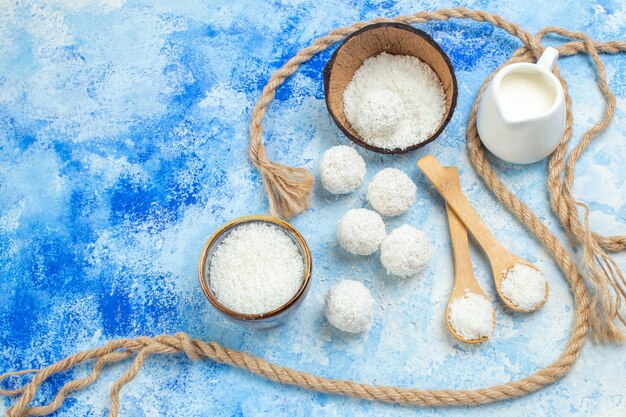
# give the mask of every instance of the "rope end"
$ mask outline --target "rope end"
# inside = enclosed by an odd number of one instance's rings
[[[262,174],[265,187],[268,195],[271,215],[278,216],[288,219],[297,214],[301,213],[310,207],[309,199],[313,189],[314,179],[310,172],[305,168],[296,168],[277,163],[269,162],[260,168]]]

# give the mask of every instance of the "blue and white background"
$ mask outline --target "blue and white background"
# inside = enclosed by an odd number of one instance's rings
[[[110,339],[184,331],[197,338],[216,341],[284,365],[330,377],[347,378],[370,383],[425,388],[478,388],[524,377],[556,359],[568,338],[573,315],[573,298],[552,258],[489,193],[470,167],[465,151],[464,128],[473,97],[485,77],[520,45],[516,39],[488,25],[462,21],[419,25],[439,42],[452,60],[459,83],[459,101],[454,118],[440,139],[421,150],[397,158],[360,151],[368,164],[368,179],[382,167],[394,166],[408,172],[418,185],[418,201],[407,215],[387,221],[388,230],[407,222],[426,231],[435,249],[431,265],[419,278],[399,282],[385,276],[377,257],[350,257],[337,247],[333,226],[347,209],[366,206],[363,187],[354,194],[337,198],[316,186],[310,210],[292,220],[307,239],[314,255],[314,277],[309,296],[295,316],[278,328],[254,332],[227,323],[210,308],[197,284],[196,265],[203,242],[218,225],[237,216],[268,211],[260,178],[247,159],[247,126],[251,109],[269,75],[300,49],[336,27],[371,18],[460,5],[495,12],[533,32],[549,24],[586,32],[597,40],[626,39],[626,4],[622,1],[400,1],[339,1],[317,0],[262,1],[0,0],[0,372],[44,366],[78,351],[98,346]],[[624,348],[587,344],[568,377],[532,396],[479,408],[419,409],[377,404],[276,385],[244,372],[206,361],[193,363],[181,356],[152,358],[122,393],[122,416],[362,416],[366,415],[431,416],[622,416],[626,407],[626,357]],[[512,315],[497,302],[488,267],[480,251],[474,251],[475,273],[497,307],[497,329],[491,341],[482,347],[461,346],[448,335],[442,320],[453,273],[446,220],[441,199],[417,170],[414,162],[431,152],[445,164],[460,166],[462,186],[497,237],[518,254],[538,264],[550,278],[551,296],[543,311],[527,316]],[[307,167],[317,174],[317,162],[325,148],[347,142],[328,116],[322,95],[322,71],[330,50],[304,65],[279,91],[267,114],[265,140],[271,157],[287,164]],[[622,57],[605,57],[608,77],[619,101],[614,122],[605,134],[592,145],[577,169],[576,196],[590,205],[592,227],[604,233],[626,233],[626,192],[623,163],[626,153],[626,63]],[[363,337],[348,337],[333,331],[323,317],[323,296],[330,286],[344,278],[360,279],[378,301],[373,329]],[[600,116],[603,105],[588,58],[576,57],[559,61],[573,95],[576,138]],[[493,162],[505,181],[562,239],[567,239],[547,203],[545,162],[526,167]],[[125,371],[127,363],[108,368],[100,383],[68,400],[58,416],[105,416],[108,411],[108,386]],[[87,367],[55,378],[44,388],[47,397],[73,376],[86,375]],[[0,412],[7,410],[12,400],[1,398]],[[626,269],[626,255],[615,256]]]

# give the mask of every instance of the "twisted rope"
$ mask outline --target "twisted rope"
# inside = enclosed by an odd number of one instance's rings
[[[30,381],[15,389],[0,389],[0,394],[18,397],[7,412],[6,417],[43,416],[58,410],[67,396],[94,383],[107,365],[134,357],[131,367],[112,387],[110,393],[111,404],[110,417],[118,417],[121,389],[136,376],[149,355],[183,353],[193,361],[204,358],[243,369],[276,382],[326,393],[346,395],[367,400],[418,406],[444,406],[479,405],[526,395],[556,381],[566,375],[576,361],[590,326],[598,338],[605,340],[619,340],[620,332],[611,320],[601,320],[603,314],[619,311],[619,300],[611,305],[599,283],[591,305],[585,281],[562,244],[525,204],[509,191],[490,166],[476,130],[476,113],[479,101],[493,73],[480,89],[469,116],[467,131],[468,152],[473,166],[499,200],[525,224],[553,255],[573,291],[575,302],[575,316],[571,335],[562,353],[557,360],[525,378],[486,388],[471,390],[423,390],[390,386],[375,386],[352,381],[331,379],[280,366],[248,354],[224,348],[217,343],[192,339],[186,334],[114,340],[101,347],[75,354],[40,370],[11,372],[0,376],[0,383],[6,378],[35,373]],[[277,88],[303,63],[360,28],[372,23],[392,21],[409,24],[422,23],[430,20],[467,19],[490,23],[519,38],[523,44],[506,63],[534,60],[542,53],[541,38],[550,33],[579,40],[562,44],[558,49],[563,57],[583,52],[590,54],[601,79],[600,88],[608,103],[603,121],[590,129],[589,137],[564,164],[566,145],[571,136],[571,101],[564,79],[555,71],[565,90],[567,115],[567,129],[560,146],[550,162],[549,187],[553,207],[568,230],[588,243],[594,242],[608,250],[621,249],[625,243],[623,237],[602,237],[591,232],[586,221],[581,223],[576,210],[572,210],[571,189],[575,163],[594,136],[607,126],[614,109],[601,60],[596,59],[599,53],[616,53],[626,50],[626,42],[593,42],[582,34],[558,28],[545,28],[535,38],[514,24],[487,12],[457,8],[397,17],[393,19],[380,18],[337,29],[302,50],[272,75],[252,113],[250,127],[250,158],[263,175],[263,182],[269,197],[270,211],[288,218],[308,207],[307,199],[312,187],[312,177],[305,169],[290,167],[270,161],[262,143],[262,122],[267,107],[273,99]],[[30,406],[41,385],[52,375],[63,372],[87,362],[94,362],[88,377],[72,380],[63,386],[52,401],[40,406]],[[618,278],[615,264],[605,262],[598,267]],[[618,281],[607,287],[619,292]]]
[[[106,364],[122,361],[135,354],[135,358],[130,368],[110,389],[111,408],[109,416],[119,416],[119,394],[122,388],[136,376],[148,355],[183,353],[192,360],[204,358],[243,369],[275,382],[331,394],[346,395],[368,400],[417,406],[438,406],[479,405],[525,395],[557,380],[565,374],[577,359],[577,352],[587,330],[582,328],[577,335],[578,345],[570,347],[557,361],[531,376],[518,381],[476,390],[424,390],[387,386],[375,386],[347,380],[335,380],[280,366],[248,354],[224,348],[217,343],[191,339],[187,334],[163,335],[152,338],[123,339],[111,341],[107,345],[71,356],[38,371],[31,381],[19,389],[20,397],[7,412],[6,417],[39,416],[51,414],[61,407],[65,398],[71,393],[88,387],[96,381]],[[41,384],[50,376],[97,358],[89,376],[66,383],[51,402],[34,408],[29,406]]]
[[[616,322],[626,323],[621,313],[621,304],[626,298],[626,282],[620,268],[604,250],[617,251],[625,248],[626,236],[616,236],[606,237],[593,232],[588,223],[588,209],[586,205],[574,199],[572,192],[575,173],[575,165],[591,142],[603,131],[607,128],[613,118],[616,101],[607,81],[605,67],[599,55],[599,49],[587,35],[554,27],[546,27],[537,34],[538,40],[550,34],[581,40],[585,52],[589,54],[597,72],[598,86],[605,100],[604,116],[584,133],[579,143],[575,146],[566,162],[564,162],[567,146],[572,134],[571,98],[567,92],[567,87],[563,79],[560,79],[565,92],[567,110],[566,129],[560,143],[549,162],[548,185],[552,208],[559,218],[562,224],[581,244],[583,250],[582,269],[587,280],[594,288],[594,296],[590,306],[595,317],[591,321],[593,335],[595,339],[605,341],[622,341],[624,337]],[[578,206],[583,207],[584,217],[582,222],[579,217]]]

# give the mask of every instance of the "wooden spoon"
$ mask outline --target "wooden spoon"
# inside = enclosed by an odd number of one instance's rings
[[[449,330],[454,337],[462,342],[470,344],[476,344],[481,343],[489,338],[486,336],[476,339],[464,339],[454,328],[450,322],[450,307],[454,300],[465,295],[466,290],[483,297],[489,301],[487,296],[478,283],[473,272],[468,237],[466,229],[455,213],[447,203],[446,208],[452,245],[455,275],[454,285],[449,299],[446,311],[446,323]],[[445,170],[455,177],[460,186],[457,168],[449,167]],[[492,307],[494,329],[496,320],[495,310]]]
[[[548,284],[546,281],[546,293],[543,301],[534,308],[529,310],[523,309],[512,303],[501,291],[501,283],[506,273],[517,264],[523,264],[540,271],[529,262],[512,254],[499,243],[486,226],[461,190],[457,177],[444,169],[434,156],[429,155],[417,161],[417,164],[450,206],[465,226],[472,234],[483,249],[489,260],[492,268],[494,280],[497,292],[505,305],[514,311],[526,313],[538,310],[544,305],[547,300],[549,292]]]

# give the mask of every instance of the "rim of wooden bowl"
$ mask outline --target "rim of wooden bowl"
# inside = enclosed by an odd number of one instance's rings
[[[220,312],[237,320],[244,321],[262,321],[279,315],[288,310],[295,304],[305,295],[312,276],[312,257],[308,246],[304,238],[293,226],[279,218],[267,215],[249,215],[236,218],[223,225],[214,232],[207,240],[202,250],[198,266],[198,276],[201,288],[205,296],[212,305]],[[270,223],[278,227],[286,233],[292,236],[296,241],[301,250],[305,265],[303,280],[297,292],[284,304],[277,308],[267,312],[255,314],[250,314],[240,313],[225,306],[217,299],[211,290],[204,272],[209,261],[208,257],[210,249],[219,237],[230,230],[242,224],[253,222],[261,222]]]
[[[342,132],[353,142],[362,147],[375,152],[386,154],[401,154],[410,152],[420,148],[436,140],[441,134],[453,116],[457,104],[458,88],[457,81],[453,66],[448,56],[434,39],[424,31],[415,28],[409,25],[395,22],[385,22],[368,25],[356,31],[350,35],[338,46],[325,66],[323,79],[325,102],[332,119]],[[353,38],[369,31],[378,29],[382,27],[392,27],[409,32],[421,38],[433,47],[442,58],[449,70],[452,82],[451,86],[452,90],[452,94],[450,102],[449,110],[439,127],[429,138],[422,142],[405,148],[399,148],[391,149],[381,148],[367,143],[358,136],[354,134],[338,119],[329,102],[330,77],[337,57],[343,47]]]

